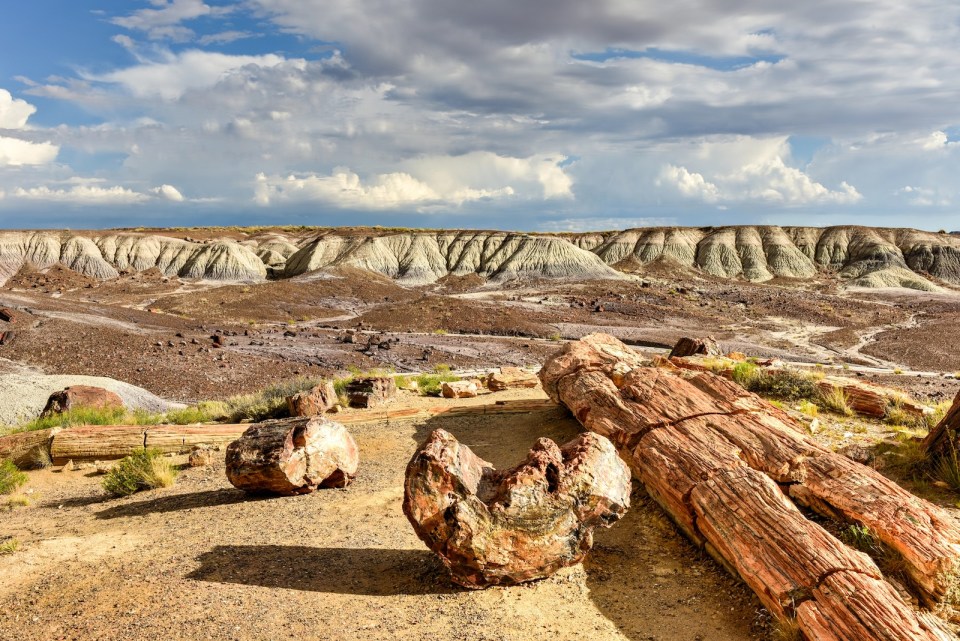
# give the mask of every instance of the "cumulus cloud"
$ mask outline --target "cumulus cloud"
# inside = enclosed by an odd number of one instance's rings
[[[7,194],[8,198],[23,201],[55,203],[85,206],[86,205],[132,205],[141,204],[154,200],[161,200],[173,202],[181,202],[185,200],[181,193],[174,186],[164,185],[150,190],[145,193],[121,186],[102,186],[103,179],[72,178],[66,181],[72,186],[62,188],[43,185],[28,188],[18,187]]]
[[[10,92],[4,89],[0,88],[0,129],[21,129],[25,127],[30,116],[36,112],[36,107],[20,99],[14,99]]]
[[[49,142],[34,143],[16,138],[0,136],[0,167],[17,167],[33,165],[42,165],[54,162],[59,152],[59,147]]]
[[[150,193],[153,193],[162,199],[173,202],[183,202],[185,199],[178,189],[168,184],[165,184],[153,189]]]
[[[783,157],[789,157],[789,147],[786,138],[760,139],[737,137],[730,139],[708,140],[683,150],[673,150],[696,168],[692,170],[686,166],[669,164],[664,166],[657,181],[658,185],[675,189],[681,196],[711,204],[721,202],[756,202],[776,205],[793,206],[816,204],[854,204],[864,197],[851,184],[841,180],[837,189],[830,189],[797,168],[786,164]]]
[[[432,207],[460,206],[467,202],[505,198],[528,199],[572,198],[571,180],[559,165],[563,157],[540,155],[527,158],[507,158],[488,152],[475,152],[457,157],[425,157],[401,163],[407,171],[378,174],[365,181],[357,174],[347,168],[338,168],[330,175],[307,174],[303,175],[271,176],[261,173],[256,178],[254,200],[262,206],[293,202],[324,202],[347,208],[382,210],[416,206],[422,211]]]

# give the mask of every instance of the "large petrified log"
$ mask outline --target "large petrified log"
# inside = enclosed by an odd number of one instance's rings
[[[579,562],[592,546],[593,527],[600,525],[608,527],[620,518],[629,507],[630,473],[609,440],[595,434],[583,434],[560,448],[550,439],[540,439],[518,467],[499,472],[444,430],[436,430],[416,453],[407,468],[403,509],[419,537],[444,561],[456,583],[470,588],[519,583],[549,576],[560,568]]]
[[[267,421],[250,426],[240,438],[229,445],[226,451],[226,473],[229,481],[236,487],[247,491],[289,495],[309,493],[320,487],[346,487],[356,474],[359,462],[358,450],[354,439],[342,425],[320,417],[310,417]]]
[[[944,417],[928,434],[924,440],[924,446],[928,455],[934,458],[946,456],[960,455],[958,440],[960,436],[960,393],[958,393],[954,400],[952,405]]]
[[[933,619],[916,613],[893,591],[869,557],[854,551],[801,514],[794,501],[829,516],[864,525],[903,559],[903,568],[919,597],[930,606],[957,600],[956,576],[960,560],[960,527],[945,511],[907,492],[873,470],[827,450],[805,436],[790,416],[717,375],[647,367],[641,357],[613,337],[597,333],[567,345],[548,360],[540,374],[547,394],[566,405],[587,429],[611,437],[650,493],[690,537],[748,583],[771,612],[780,617],[795,617],[807,640],[952,639]]]

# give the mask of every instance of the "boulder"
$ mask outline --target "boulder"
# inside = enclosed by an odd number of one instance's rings
[[[290,417],[307,417],[321,415],[337,404],[337,395],[332,380],[326,380],[311,389],[294,394],[286,399]]]
[[[501,391],[509,389],[524,388],[533,388],[540,384],[537,375],[517,367],[503,367],[497,372],[491,374],[487,379],[487,387],[492,391]]]
[[[6,345],[12,342],[16,336],[16,332],[12,331],[8,331],[4,332],[0,332],[0,346]]]
[[[410,461],[406,473],[403,509],[418,536],[449,568],[454,582],[469,588],[515,584],[549,576],[559,569],[579,562],[592,547],[593,529],[597,526],[608,527],[624,515],[629,506],[630,473],[608,438],[586,432],[560,448],[546,437],[539,440],[518,467],[499,472],[444,430],[435,430]]]
[[[346,487],[355,476],[359,463],[358,448],[352,436],[342,425],[321,417],[272,420],[252,425],[240,438],[229,445],[226,451],[226,473],[229,481],[237,488],[250,492],[290,495],[310,493],[321,487]]]
[[[374,408],[382,405],[397,395],[397,387],[393,377],[365,377],[352,380],[346,385],[346,392],[350,407],[359,408]]]
[[[668,356],[672,357],[685,357],[699,355],[718,356],[724,354],[716,340],[711,337],[701,339],[697,338],[683,337],[676,344]]]
[[[75,385],[51,394],[40,417],[47,417],[66,412],[81,407],[99,409],[124,408],[123,401],[116,393],[102,388],[82,385]]]
[[[196,446],[190,453],[188,459],[188,463],[190,467],[203,467],[211,465],[214,460],[214,449],[208,446]]]
[[[473,381],[454,381],[452,382],[444,382],[441,386],[441,393],[444,398],[475,398],[478,394],[478,385]]]

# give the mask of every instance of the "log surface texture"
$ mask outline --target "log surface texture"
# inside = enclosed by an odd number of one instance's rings
[[[714,374],[648,367],[641,356],[610,335],[594,334],[568,344],[548,360],[539,374],[546,392],[556,401],[565,404],[586,429],[610,437],[644,486],[690,538],[746,582],[776,618],[794,618],[806,640],[892,641],[955,639],[940,620],[907,605],[868,556],[849,547],[799,512],[797,503],[829,517],[867,526],[883,544],[900,555],[911,586],[923,603],[934,608],[957,602],[956,576],[960,557],[960,527],[946,511],[907,492],[874,470],[827,450],[801,433],[799,425],[785,413],[728,380]]]

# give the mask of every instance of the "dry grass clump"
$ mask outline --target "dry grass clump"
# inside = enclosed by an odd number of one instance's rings
[[[0,556],[4,555],[8,555],[12,554],[18,550],[20,546],[20,542],[15,538],[10,537],[0,542]]]
[[[817,396],[820,406],[828,410],[844,416],[852,416],[854,412],[849,404],[849,398],[846,392],[840,387],[836,386],[832,386],[829,390],[817,390]]]
[[[949,453],[942,456],[934,464],[932,472],[936,479],[944,483],[955,491],[960,492],[960,461],[956,449],[951,445]]]
[[[772,626],[770,633],[770,637],[771,641],[803,641],[804,638],[798,623],[794,618],[785,617],[776,619]]]
[[[123,424],[129,413],[123,408],[100,408],[78,407],[66,412],[45,417],[41,417],[20,426],[16,431],[33,431],[58,427],[68,427],[82,425],[110,425]]]
[[[103,488],[109,493],[115,496],[126,496],[140,491],[170,486],[174,484],[178,471],[168,459],[164,457],[160,451],[152,449],[144,449],[122,459],[107,473],[102,482]]]
[[[4,460],[0,465],[0,495],[7,495],[12,493],[26,483],[27,475],[21,472],[13,462],[9,460]]]

